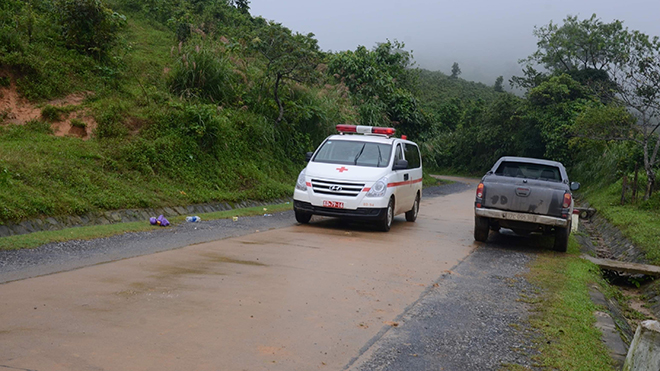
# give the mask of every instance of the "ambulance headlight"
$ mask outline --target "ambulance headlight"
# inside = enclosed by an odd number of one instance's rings
[[[299,175],[296,185],[296,189],[303,191],[307,191],[307,187],[305,177],[305,169],[303,169]]]
[[[387,190],[387,181],[388,181],[387,177],[383,177],[374,183],[368,193],[367,193],[366,197],[380,197],[384,196]]]

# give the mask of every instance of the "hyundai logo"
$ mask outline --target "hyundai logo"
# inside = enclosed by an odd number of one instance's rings
[[[342,190],[342,187],[337,185],[333,185],[328,188],[333,191],[338,192]]]

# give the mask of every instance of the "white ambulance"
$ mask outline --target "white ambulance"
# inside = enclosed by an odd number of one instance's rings
[[[300,223],[307,224],[313,215],[319,215],[351,219],[372,220],[380,230],[389,231],[395,215],[404,213],[407,221],[412,222],[416,220],[422,195],[422,163],[419,148],[414,142],[401,138],[392,137],[395,132],[395,128],[345,125],[337,125],[338,135],[331,135],[320,145],[316,151],[307,153],[308,166],[300,172],[293,196],[296,220]]]

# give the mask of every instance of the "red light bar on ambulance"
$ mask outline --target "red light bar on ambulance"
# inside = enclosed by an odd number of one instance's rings
[[[395,128],[378,127],[355,125],[347,125],[341,124],[336,126],[336,128],[339,132],[346,133],[376,134],[390,136],[395,134]]]

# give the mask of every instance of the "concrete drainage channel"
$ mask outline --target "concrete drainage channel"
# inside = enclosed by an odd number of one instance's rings
[[[290,198],[278,199],[269,202],[247,201],[233,203],[224,202],[160,208],[130,209],[91,213],[78,216],[57,216],[30,220],[15,224],[9,223],[0,226],[0,237],[26,234],[35,232],[59,230],[74,227],[113,224],[127,222],[148,221],[150,217],[162,215],[169,217],[200,214],[276,204],[290,202]]]
[[[593,303],[604,309],[594,313],[596,320],[596,327],[600,329],[603,335],[602,340],[610,350],[610,354],[618,367],[626,371],[656,371],[660,369],[660,323],[655,320],[660,317],[660,281],[648,283],[642,288],[640,283],[648,282],[648,278],[641,275],[622,275],[617,272],[603,270],[603,274],[607,281],[614,286],[636,286],[641,294],[640,298],[644,300],[644,306],[652,304],[649,311],[642,314],[648,318],[643,321],[628,319],[625,314],[626,311],[616,299],[606,298],[596,285],[589,290]],[[592,256],[609,259],[614,259],[622,262],[647,264],[643,252],[638,249],[629,241],[613,226],[597,215],[587,221],[583,221],[580,226],[580,233],[575,235],[582,247],[583,251]]]

